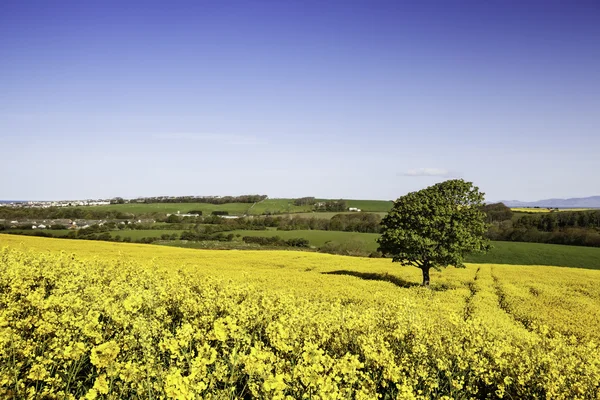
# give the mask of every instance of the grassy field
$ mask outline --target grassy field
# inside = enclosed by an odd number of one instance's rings
[[[254,215],[260,215],[266,213],[278,213],[289,213],[304,212],[312,210],[312,206],[308,205],[304,206],[296,206],[293,199],[266,199],[253,205],[249,210],[249,214]]]
[[[492,242],[493,248],[489,253],[481,255],[472,255],[468,257],[469,262],[486,263],[496,263],[522,265],[547,265],[564,266],[594,269],[600,269],[600,248],[548,244],[534,243],[510,242]]]
[[[340,214],[356,214],[356,212],[299,212],[301,213],[286,214],[280,215],[283,216],[294,217],[313,218],[326,219],[330,219],[334,216]],[[388,214],[385,212],[374,212],[372,213],[377,214],[383,217]]]
[[[140,203],[131,203],[127,204],[104,205],[96,206],[90,206],[93,210],[110,211],[117,211],[136,214],[147,213],[178,213],[186,213],[193,210],[203,211],[203,215],[209,215],[213,211],[227,211],[232,215],[240,215],[245,213],[253,204],[245,203],[231,203],[220,205],[216,205],[204,203],[152,203],[148,204]]]
[[[250,211],[251,214],[262,214],[268,211],[272,213],[294,213],[311,212],[313,207],[308,205],[306,206],[295,206],[293,203],[294,199],[267,199],[254,205]],[[348,207],[355,207],[367,212],[378,212],[387,213],[391,208],[394,203],[390,201],[372,200],[346,200]],[[328,199],[317,199],[317,201],[328,201]],[[321,213],[325,215],[330,213]]]
[[[585,268],[592,269],[600,269],[600,248],[532,243],[510,242],[492,242],[493,247],[491,251],[482,255],[470,255],[466,260],[470,262],[503,264],[522,265],[546,265]],[[367,253],[376,251],[378,246],[376,240],[379,234],[348,232],[309,230],[281,231],[276,230],[258,231],[240,231],[231,232],[245,236],[279,236],[284,239],[297,238],[306,238],[312,246],[320,247],[329,241],[341,243],[352,241],[361,243]]]
[[[466,269],[449,268],[432,274],[432,291],[419,287],[420,271],[413,267],[400,267],[385,259],[373,259],[291,251],[224,251],[181,249],[160,246],[0,235],[0,383],[0,398],[25,398],[29,387],[34,395],[43,389],[45,397],[98,398],[307,398],[307,387],[312,398],[497,398],[499,393],[505,398],[596,399],[600,393],[600,319],[596,318],[600,296],[600,271],[538,266],[507,266],[492,264],[468,264]]]
[[[386,213],[390,211],[393,205],[393,201],[379,200],[346,200],[349,207],[353,207],[358,208],[365,212],[382,212]]]
[[[261,215],[265,213],[281,214],[282,213],[290,213],[311,212],[313,207],[309,205],[303,206],[297,206],[293,204],[294,199],[266,199],[255,204],[245,203],[229,203],[221,205],[216,205],[204,203],[133,203],[95,206],[91,206],[94,210],[105,211],[117,211],[136,214],[149,213],[186,213],[193,210],[203,211],[203,215],[209,215],[214,211],[227,211],[231,215]],[[392,201],[366,200],[347,200],[348,207],[356,207],[368,212],[388,212],[392,205]]]

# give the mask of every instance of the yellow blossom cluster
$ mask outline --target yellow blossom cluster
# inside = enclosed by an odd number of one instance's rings
[[[600,272],[565,268],[477,265],[432,274],[433,289],[418,288],[418,269],[394,266],[389,260],[365,259],[287,251],[199,251],[166,247],[0,236],[0,398],[63,399],[219,399],[248,398],[283,399],[472,399],[491,398],[600,399],[600,304]]]

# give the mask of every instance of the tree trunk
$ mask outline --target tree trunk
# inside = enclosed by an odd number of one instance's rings
[[[423,265],[421,269],[422,269],[423,277],[423,281],[422,285],[426,287],[429,287],[430,283],[430,277],[429,275],[430,267],[428,263],[424,265]]]

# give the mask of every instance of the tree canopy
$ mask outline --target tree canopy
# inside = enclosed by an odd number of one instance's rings
[[[458,178],[439,183],[419,191],[409,193],[397,199],[389,213],[382,221],[382,235],[378,240],[380,253],[392,256],[392,261],[415,266],[423,270],[423,285],[429,285],[429,268],[439,269],[450,265],[464,267],[463,261],[465,256],[472,252],[486,252],[489,248],[489,242],[484,236],[487,230],[486,216],[482,209],[484,194],[470,182]]]

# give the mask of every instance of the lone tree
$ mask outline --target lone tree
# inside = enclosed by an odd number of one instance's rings
[[[473,252],[485,252],[490,249],[489,241],[483,237],[487,230],[486,215],[482,210],[484,195],[472,183],[459,179],[455,179],[436,184],[420,191],[410,193],[397,199],[392,209],[382,221],[382,235],[378,240],[380,253],[392,256],[392,261],[421,268],[423,275],[423,285],[428,286],[430,282],[429,272],[432,267],[438,270],[449,265],[464,267],[463,261],[466,254]]]

